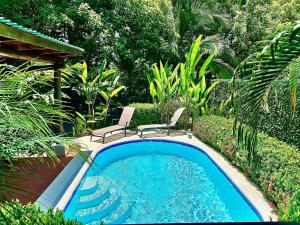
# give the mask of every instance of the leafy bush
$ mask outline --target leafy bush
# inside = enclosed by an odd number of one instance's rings
[[[290,90],[289,85],[287,80],[279,80],[275,81],[270,92],[268,100],[268,109],[261,110],[260,114],[261,120],[258,124],[259,126],[258,128],[269,135],[278,139],[294,145],[300,150],[300,101],[300,88],[298,91],[297,96],[298,102],[297,109],[294,114],[291,109],[290,98]],[[209,105],[212,107],[214,112],[216,112],[222,101],[226,101],[230,97],[231,93],[231,82],[223,80],[219,82],[216,88],[214,88],[211,94],[210,99]],[[243,117],[247,118],[249,116],[245,114]]]
[[[174,113],[178,108],[185,107],[185,104],[178,98],[173,98],[165,104],[165,106],[168,110],[169,111],[163,110],[163,111],[160,115],[162,116],[161,120],[163,124],[164,123],[169,122],[171,117],[172,117]],[[177,125],[177,126],[181,128],[185,127],[188,116],[188,112],[189,111],[185,110],[182,115],[179,119]]]
[[[299,202],[300,182],[300,153],[296,148],[276,139],[259,132],[257,146],[258,160],[257,167],[253,168],[249,167],[246,151],[236,144],[232,131],[233,123],[231,120],[221,117],[211,116],[209,117],[201,117],[197,119],[194,131],[195,133],[200,139],[214,147],[219,151],[235,165],[243,171],[246,175],[250,177],[253,182],[257,184],[270,202],[270,204],[275,204],[279,209],[278,213],[281,220],[290,221],[300,221],[300,206]]]
[[[135,109],[132,120],[133,121],[133,125],[138,126],[138,125],[149,124],[157,123],[158,117],[158,111],[157,107],[153,104],[145,103],[134,103],[129,105],[130,107],[134,107]]]
[[[25,225],[23,224],[30,225],[42,224],[49,225],[81,225],[81,222],[65,219],[62,211],[58,211],[54,212],[51,209],[46,212],[42,212],[39,206],[32,204],[22,205],[17,201],[12,201],[0,207],[1,214],[0,219],[0,224],[4,224]]]
[[[173,114],[178,108],[183,107],[183,103],[178,99],[172,99],[166,103],[164,108],[168,108],[168,111],[164,110],[163,112],[160,112],[158,105],[147,103],[133,103],[128,106],[135,107],[135,111],[132,119],[134,127],[135,126],[143,125],[145,124],[166,123],[171,118]],[[179,127],[183,127],[184,126],[184,122],[187,117],[186,110],[181,117],[178,122]]]
[[[22,154],[37,154],[43,152],[43,148],[36,143],[35,143],[32,137],[36,137],[39,135],[36,133],[23,129],[16,129],[0,128],[0,158],[3,160],[9,160],[13,158]],[[27,140],[31,140],[32,142],[31,144],[27,144],[30,142]]]

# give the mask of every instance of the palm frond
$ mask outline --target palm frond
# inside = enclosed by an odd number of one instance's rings
[[[242,78],[242,85],[236,89],[238,93],[237,97],[234,102],[235,116],[235,121],[234,131],[239,142],[248,150],[250,162],[255,160],[255,152],[257,125],[259,122],[259,111],[265,101],[265,97],[273,83],[292,63],[296,59],[300,57],[300,28],[299,30],[300,21],[297,21],[278,34],[270,41],[268,45],[264,47],[262,51],[254,54],[247,58],[236,70],[235,79]],[[291,85],[292,94],[295,90],[296,82],[298,74],[296,75],[295,71],[292,71],[291,79],[292,79]],[[244,116],[248,111],[248,118],[240,118],[240,111],[243,111]]]
[[[9,68],[5,65],[0,65],[0,152],[0,159],[9,162],[16,158],[35,155],[38,156],[47,156],[51,158],[54,163],[59,161],[51,144],[54,143],[65,145],[72,145],[72,141],[69,137],[56,136],[51,128],[58,124],[58,117],[62,117],[66,120],[70,120],[70,114],[61,111],[59,102],[47,102],[43,97],[43,93],[39,92],[38,86],[47,87],[49,80],[40,80],[38,75],[29,72],[25,69],[13,68]],[[6,174],[5,167],[1,166],[0,171],[3,174],[0,189],[6,189],[10,187],[5,178]],[[5,200],[0,195],[0,203]],[[13,187],[9,191],[14,192]]]

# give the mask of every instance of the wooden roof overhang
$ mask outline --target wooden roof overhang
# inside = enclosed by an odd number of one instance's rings
[[[64,63],[65,59],[77,57],[83,54],[84,50],[80,48],[58,40],[47,36],[40,33],[31,29],[26,28],[2,17],[0,17],[0,63],[4,62],[17,61],[19,60],[43,62],[52,65],[60,65]]]

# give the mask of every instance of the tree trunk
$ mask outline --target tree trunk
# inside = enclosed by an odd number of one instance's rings
[[[54,99],[56,100],[59,107],[59,110],[63,110],[62,103],[62,99],[61,82],[61,71],[60,69],[56,69],[54,72]],[[59,127],[54,131],[59,134],[63,134],[64,133],[63,120],[61,116],[58,117],[58,121]]]

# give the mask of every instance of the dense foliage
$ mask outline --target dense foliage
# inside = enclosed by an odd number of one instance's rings
[[[0,13],[6,17],[41,32],[71,43],[85,49],[85,54],[84,58],[89,67],[98,66],[105,58],[110,64],[109,66],[117,66],[121,74],[121,79],[124,85],[129,87],[122,100],[126,103],[148,98],[146,86],[147,82],[145,74],[148,72],[151,65],[160,59],[166,61],[172,60],[176,56],[175,47],[176,35],[171,2],[167,0],[132,0],[128,1],[118,0],[109,1],[83,0],[76,1],[62,0],[50,1],[46,0],[28,1],[16,1],[4,0],[0,2]]]
[[[270,204],[275,204],[279,209],[278,213],[281,220],[290,221],[300,221],[300,203],[299,194],[300,186],[299,182],[300,172],[300,153],[296,148],[276,139],[261,133],[258,136],[258,141],[257,150],[259,159],[257,167],[251,167],[248,162],[248,154],[246,150],[238,145],[234,138],[232,130],[233,122],[230,120],[222,117],[212,116],[210,117],[201,117],[197,120],[197,124],[195,127],[195,133],[200,139],[214,147],[230,160],[233,164],[241,169],[246,175],[250,177],[252,181],[258,185],[270,202]]]
[[[264,42],[260,42],[270,35],[280,30],[290,23],[298,19],[300,14],[300,2],[296,0],[249,0],[245,1],[224,1],[229,11],[232,18],[232,25],[228,33],[228,38],[230,39],[231,45],[239,59],[243,59],[249,55],[249,53],[253,53],[257,51],[261,45],[264,45]],[[234,4],[231,2],[237,2]]]
[[[18,225],[34,225],[38,224],[47,225],[82,225],[82,223],[75,221],[65,219],[62,211],[58,211],[48,210],[47,212],[43,212],[37,205],[29,203],[29,204],[23,206],[17,201],[13,201],[8,204],[0,206],[0,211],[3,216],[0,217],[0,224],[4,224],[11,225],[11,224]]]
[[[210,65],[209,69],[214,76],[225,78],[231,77],[234,69],[240,61],[258,49],[256,42],[262,40],[271,34],[283,28],[286,24],[299,18],[299,0],[269,0],[225,1],[211,0],[207,1],[201,0],[157,0],[153,1],[145,0],[131,0],[127,1],[119,0],[108,1],[86,0],[71,1],[65,0],[46,1],[48,0],[22,1],[1,0],[0,5],[0,15],[46,34],[84,48],[86,52],[84,58],[88,65],[93,67],[99,65],[105,58],[112,66],[116,66],[120,72],[123,85],[128,86],[127,90],[120,99],[124,105],[130,102],[147,102],[151,100],[147,93],[145,74],[149,73],[152,64],[161,61],[175,64],[182,60],[191,42],[199,35],[203,35],[203,44],[200,51],[204,54],[204,59],[210,54],[217,50],[217,56]]]
[[[300,107],[297,107],[297,111],[293,112],[290,100],[290,88],[288,80],[278,80],[274,82],[274,83],[271,89],[270,88],[269,96],[267,100],[267,107],[261,109],[259,115],[260,113],[260,121],[258,124],[258,129],[268,134],[269,135],[278,139],[294,145],[300,150]],[[232,86],[230,81],[223,80],[218,83],[215,89],[212,91],[209,104],[215,114],[217,112],[223,100],[224,103],[231,96]],[[228,107],[223,111],[223,115],[227,117],[229,116]],[[298,89],[297,95],[297,99],[300,99],[300,90]],[[247,117],[247,113],[243,114],[241,111],[242,117]]]
[[[53,102],[47,98],[47,95],[39,92],[37,87],[42,86],[47,87],[43,80],[40,80],[36,74],[18,69],[10,70],[9,66],[0,65],[0,103],[1,107],[0,114],[0,138],[1,142],[0,147],[0,159],[10,161],[12,158],[17,157],[21,154],[29,155],[34,153],[38,155],[44,154],[46,152],[55,159],[55,153],[49,144],[54,142],[58,143],[68,141],[65,138],[56,136],[51,128],[54,128],[58,126],[58,117],[60,116],[67,120],[71,119],[67,113],[61,112],[57,101]]]

